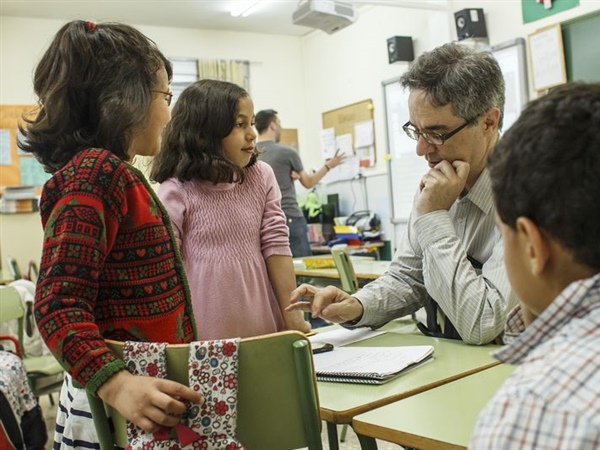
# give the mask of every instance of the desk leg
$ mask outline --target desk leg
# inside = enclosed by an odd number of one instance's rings
[[[337,429],[337,425],[334,423],[326,422],[327,424],[327,429],[329,446],[330,450],[339,450],[338,438]]]
[[[375,439],[375,438],[370,437],[358,434],[357,435],[361,448],[361,450],[378,450],[377,443]]]

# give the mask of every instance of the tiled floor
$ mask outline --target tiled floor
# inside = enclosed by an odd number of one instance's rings
[[[48,431],[48,443],[46,447],[49,450],[52,446],[51,444],[54,431],[54,425],[56,414],[56,406],[50,405],[49,396],[45,396],[40,399],[40,403],[42,407]],[[339,446],[340,450],[360,450],[360,445],[356,435],[351,428],[349,428],[347,434],[345,442],[341,442]],[[381,441],[378,441],[378,450],[397,450],[402,448],[402,447],[389,443]],[[329,447],[327,439],[326,427],[324,423],[323,428],[323,446],[324,450],[329,450]],[[55,404],[58,399],[58,394],[54,394]],[[338,429],[338,433],[341,433],[341,425]]]

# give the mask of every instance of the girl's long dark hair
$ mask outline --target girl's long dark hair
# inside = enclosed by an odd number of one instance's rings
[[[181,181],[199,179],[220,183],[243,182],[245,171],[229,160],[224,153],[222,142],[233,130],[238,112],[239,99],[250,96],[246,90],[236,84],[218,80],[206,79],[191,84],[181,94],[172,112],[172,118],[165,130],[161,150],[154,160],[150,178],[159,183],[173,177]],[[256,151],[246,168],[251,166],[258,160]]]

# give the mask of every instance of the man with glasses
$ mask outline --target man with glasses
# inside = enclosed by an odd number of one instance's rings
[[[409,119],[403,128],[407,135],[416,141],[416,152],[426,160],[429,169],[420,182],[407,228],[399,243],[394,260],[386,274],[351,296],[331,286],[320,290],[308,285],[302,285],[293,292],[291,309],[311,310],[312,314],[351,328],[365,326],[380,327],[392,319],[414,313],[424,306],[427,313],[427,323],[418,323],[420,330],[429,335],[458,339],[473,344],[484,344],[494,341],[503,331],[507,311],[517,302],[510,288],[503,264],[503,244],[494,220],[494,209],[490,182],[486,167],[486,158],[497,142],[502,125],[504,102],[504,81],[499,65],[489,52],[477,52],[459,43],[449,43],[421,55],[401,78],[401,84],[409,90]]]

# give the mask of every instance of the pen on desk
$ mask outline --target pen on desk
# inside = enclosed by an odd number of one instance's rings
[[[312,344],[312,353],[315,354],[323,353],[331,351],[335,348],[333,345],[329,343],[323,343],[317,342]]]

